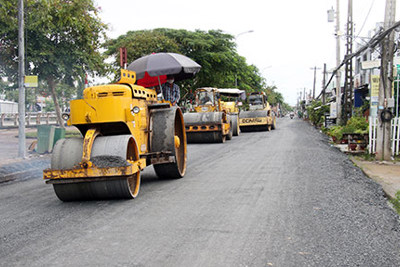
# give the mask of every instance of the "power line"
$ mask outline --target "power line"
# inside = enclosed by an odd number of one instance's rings
[[[347,55],[345,55],[345,57],[339,66],[336,67],[332,73],[332,74],[330,78],[324,88],[325,89],[327,89],[333,78],[338,71],[347,61],[352,59],[360,54],[369,48],[374,48],[388,35],[396,28],[400,27],[400,21],[398,21],[386,30],[382,30],[376,33],[371,39],[368,43],[355,52],[351,54]],[[322,92],[321,92],[317,98],[319,98],[320,97]]]
[[[375,1],[376,0],[373,0],[370,7],[366,17],[362,25],[360,30],[359,31],[356,37],[354,38],[358,38],[365,25],[366,22],[369,16]]]

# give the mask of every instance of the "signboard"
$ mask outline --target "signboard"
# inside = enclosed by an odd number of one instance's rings
[[[332,102],[331,104],[330,102],[330,115],[329,117],[333,119],[336,118],[337,118],[337,107],[336,102]]]
[[[370,69],[379,68],[381,64],[381,60],[380,59],[378,60],[365,61],[361,62],[361,67],[363,70]],[[396,57],[393,59],[393,63],[396,64],[400,64],[400,57]]]
[[[379,68],[381,63],[381,61],[379,60],[375,60],[371,61],[365,61],[361,62],[361,68],[364,70],[368,69]]]
[[[371,75],[371,106],[377,106],[378,104],[379,89],[380,77],[379,75]]]
[[[25,76],[25,78],[24,83],[25,87],[38,87],[38,76],[34,75],[35,76]]]
[[[332,126],[336,125],[336,118],[331,118],[330,116],[326,115],[325,116],[325,126],[326,128],[330,128]]]
[[[377,116],[377,110],[379,98],[379,92],[380,76],[378,75],[371,75],[371,89],[370,108],[370,115],[373,116]]]

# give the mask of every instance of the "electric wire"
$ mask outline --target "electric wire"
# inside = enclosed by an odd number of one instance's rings
[[[361,33],[361,32],[363,29],[369,16],[373,6],[375,2],[375,0],[373,0],[370,7],[366,17],[358,33],[355,38],[358,38]]]
[[[343,60],[340,65],[336,67],[334,71],[332,73],[330,78],[317,98],[319,98],[321,95],[327,88],[331,82],[333,78],[342,66],[348,61],[357,56],[367,49],[370,48],[374,48],[388,35],[395,29],[399,27],[400,27],[400,21],[395,22],[392,26],[385,30],[382,29],[375,34],[368,43],[353,53],[345,56]]]

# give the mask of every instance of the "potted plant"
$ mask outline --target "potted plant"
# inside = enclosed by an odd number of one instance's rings
[[[369,131],[369,125],[365,118],[361,116],[353,116],[353,117],[349,119],[346,125],[342,126],[333,126],[328,132],[328,133],[332,138],[334,142],[338,143],[347,143],[347,136],[350,135],[359,135],[363,140],[365,137],[365,135],[367,135]]]

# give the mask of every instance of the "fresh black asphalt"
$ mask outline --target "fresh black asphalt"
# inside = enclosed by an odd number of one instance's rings
[[[367,177],[349,161],[346,155],[330,145],[326,137],[307,123],[298,119],[283,118],[278,120],[277,129],[270,132],[243,133],[224,144],[197,144],[188,146],[188,167],[186,177],[176,180],[158,180],[150,166],[143,172],[141,192],[135,200],[100,201],[63,203],[56,198],[51,185],[46,185],[38,171],[34,171],[24,179],[0,184],[0,266],[400,266],[400,229],[399,217],[389,206],[381,187]],[[43,159],[43,167],[49,162]]]

